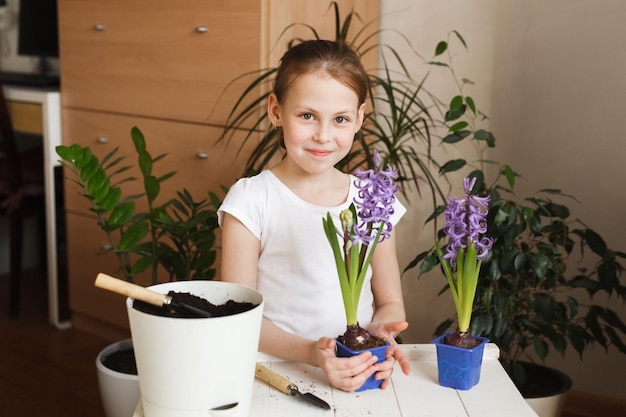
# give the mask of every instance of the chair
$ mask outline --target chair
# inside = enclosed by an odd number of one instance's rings
[[[45,204],[43,158],[43,144],[39,141],[16,140],[16,133],[13,129],[12,123],[2,87],[0,85],[0,216],[8,218],[9,229],[9,316],[15,319],[19,317],[20,311],[20,293],[22,277],[22,259],[24,236],[24,222],[26,218],[37,215],[39,219],[40,230],[45,230]],[[45,242],[45,237],[40,238]]]

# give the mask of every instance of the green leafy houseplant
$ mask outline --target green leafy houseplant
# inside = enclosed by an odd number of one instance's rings
[[[593,302],[593,297],[602,294],[626,300],[626,287],[622,282],[624,269],[620,261],[626,258],[626,253],[608,248],[601,236],[579,219],[572,218],[566,202],[575,200],[558,190],[546,188],[527,198],[514,198],[514,184],[519,175],[511,167],[483,159],[484,148],[496,144],[492,134],[475,127],[477,112],[474,102],[460,90],[460,94],[451,100],[445,121],[449,127],[449,133],[442,142],[452,144],[471,138],[479,150],[479,166],[471,170],[467,176],[475,181],[474,191],[489,198],[486,235],[493,240],[493,245],[480,270],[475,300],[472,310],[473,320],[471,326],[472,334],[486,336],[500,348],[502,363],[523,393],[525,377],[523,362],[538,359],[543,362],[552,348],[562,355],[570,345],[582,359],[585,349],[592,344],[598,344],[608,350],[612,346],[622,353],[626,353],[626,325],[615,311]],[[405,270],[419,266],[420,277],[439,264],[436,247],[418,254]],[[460,159],[442,165],[446,174],[467,167],[467,160]],[[439,334],[453,323],[452,319],[447,319],[434,332]],[[438,56],[447,51],[448,43],[442,43],[437,48]],[[443,207],[438,207],[428,220],[436,219],[443,211]],[[487,181],[489,172],[495,172],[495,180]],[[496,166],[495,170],[488,171],[485,166]]]
[[[137,163],[142,176],[144,193],[122,197],[121,184],[136,179],[132,177],[119,178],[131,167],[119,165],[126,157],[117,155],[117,148],[103,157],[101,162],[92,152],[91,148],[78,145],[60,146],[56,148],[69,180],[78,185],[80,192],[90,203],[90,209],[96,216],[98,224],[108,239],[109,247],[106,251],[114,253],[118,261],[121,273],[126,280],[132,281],[137,274],[150,270],[152,284],[158,283],[157,275],[159,268],[165,270],[169,280],[214,279],[216,272],[213,266],[216,258],[215,241],[215,231],[218,227],[216,209],[222,203],[216,194],[209,192],[207,200],[195,201],[186,189],[178,192],[176,198],[157,204],[162,182],[173,176],[176,172],[169,172],[159,177],[153,175],[153,166],[166,155],[152,157],[146,148],[146,141],[141,131],[135,126],[131,131],[131,136],[137,155]],[[149,211],[137,212],[135,202],[144,197]]]

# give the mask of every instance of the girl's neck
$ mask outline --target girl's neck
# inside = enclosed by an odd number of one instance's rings
[[[350,184],[348,175],[334,168],[320,173],[309,173],[296,167],[292,167],[285,159],[270,170],[274,175],[295,194],[303,200],[315,205],[332,207],[337,206],[345,202],[348,196]]]

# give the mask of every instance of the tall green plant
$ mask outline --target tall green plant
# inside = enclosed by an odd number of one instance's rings
[[[476,165],[460,158],[443,164],[442,173],[469,169],[468,177],[476,179],[475,192],[490,198],[487,219],[488,227],[486,235],[494,240],[493,246],[480,271],[471,327],[472,334],[486,336],[500,348],[502,362],[518,386],[523,387],[524,375],[520,360],[532,360],[536,357],[543,361],[552,349],[563,355],[569,345],[582,357],[586,348],[595,343],[607,349],[612,345],[621,353],[626,353],[626,325],[616,312],[593,301],[593,297],[602,294],[626,301],[626,288],[623,276],[624,267],[619,261],[626,258],[625,252],[608,248],[603,238],[580,219],[572,218],[567,203],[576,200],[556,189],[546,188],[526,198],[515,198],[514,187],[519,175],[509,166],[484,159],[484,149],[495,145],[493,134],[478,127],[479,114],[473,99],[463,93],[464,83],[456,82],[460,93],[452,99],[445,117],[450,133],[442,139],[445,145],[452,145],[471,138],[479,155]],[[418,267],[420,276],[438,267],[439,261],[435,247],[418,254],[404,271]],[[449,69],[455,79],[447,42],[441,42],[436,49],[436,55],[447,59],[436,64]],[[451,317],[439,325],[435,331],[436,336],[442,333],[454,323]],[[436,209],[428,221],[437,218],[443,210],[443,206]],[[493,171],[495,179],[487,180]],[[453,33],[465,45],[463,38]]]
[[[142,133],[136,126],[131,129],[131,136],[137,155],[137,164],[141,173],[144,193],[124,196],[120,185],[137,179],[130,176],[119,178],[131,168],[120,165],[126,157],[117,155],[118,147],[100,159],[91,153],[91,148],[78,145],[58,146],[56,150],[66,171],[67,178],[79,187],[81,195],[89,201],[91,211],[95,214],[97,223],[106,235],[109,245],[103,252],[112,252],[117,258],[121,273],[127,281],[132,281],[136,275],[150,269],[153,284],[157,283],[157,274],[159,265],[167,272],[170,280],[185,280],[195,278],[214,279],[216,272],[213,266],[216,258],[215,241],[215,230],[218,226],[216,210],[222,202],[215,193],[209,192],[208,198],[196,203],[186,189],[177,193],[177,197],[157,204],[163,182],[176,173],[168,172],[158,177],[153,174],[153,167],[165,154],[153,158],[146,148],[146,142]],[[144,212],[137,212],[135,202],[141,198],[145,199],[148,210]]]
[[[436,204],[444,199],[444,194],[439,185],[439,179],[431,170],[431,166],[440,167],[431,155],[432,143],[431,131],[435,124],[430,112],[438,103],[423,87],[423,80],[414,80],[396,49],[391,45],[378,42],[379,34],[383,31],[374,26],[376,22],[362,22],[358,14],[352,10],[342,19],[338,4],[333,1],[328,8],[333,10],[334,26],[334,40],[349,43],[362,58],[370,54],[380,54],[382,66],[368,70],[370,89],[363,127],[355,139],[354,146],[347,156],[338,164],[338,168],[348,172],[357,167],[374,169],[374,149],[379,151],[385,164],[389,164],[399,169],[398,180],[405,197],[407,189],[414,186],[420,195],[425,184],[430,199]],[[276,131],[267,120],[266,105],[277,67],[271,67],[244,74],[234,80],[225,90],[240,80],[249,80],[232,109],[224,126],[221,140],[228,141],[235,135],[244,132],[243,143],[253,141],[254,147],[244,169],[244,175],[254,174],[269,166],[271,161],[282,156],[282,150]],[[294,23],[283,30],[280,39],[284,38],[291,27],[303,27],[309,31],[311,39],[321,39],[315,27],[300,23]],[[286,39],[288,45],[300,42],[301,38]],[[410,42],[403,35],[397,34],[410,46]],[[402,70],[393,71],[391,63]],[[361,22],[360,28],[356,27],[355,22]]]

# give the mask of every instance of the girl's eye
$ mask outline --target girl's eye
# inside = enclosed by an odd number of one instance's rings
[[[343,116],[339,116],[335,118],[335,122],[339,124],[343,124],[347,122],[349,120]]]
[[[305,120],[311,120],[313,117],[314,116],[310,113],[305,113],[304,115],[303,113],[301,117]]]

